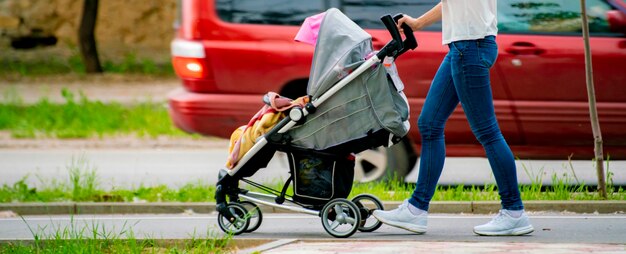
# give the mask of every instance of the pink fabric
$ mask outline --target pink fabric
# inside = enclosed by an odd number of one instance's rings
[[[301,105],[293,103],[295,101],[289,98],[283,97],[282,97],[278,94],[274,92],[268,92],[267,96],[268,95],[270,99],[270,105],[275,111],[282,112],[292,108],[293,107],[297,106],[301,106]]]
[[[324,12],[306,18],[297,34],[294,39],[296,41],[306,43],[315,46],[318,36],[321,23],[326,12]]]

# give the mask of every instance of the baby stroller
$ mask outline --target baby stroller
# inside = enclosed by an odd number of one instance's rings
[[[375,196],[367,194],[358,195],[351,200],[346,199],[351,192],[355,164],[353,154],[381,146],[390,146],[399,142],[408,133],[408,103],[402,91],[403,87],[395,71],[393,60],[408,50],[418,47],[410,27],[403,26],[406,38],[403,42],[394,20],[401,18],[401,13],[393,18],[389,15],[380,18],[392,36],[392,40],[378,52],[373,52],[371,36],[337,9],[329,9],[324,16],[319,29],[307,92],[308,103],[291,108],[283,119],[279,121],[266,133],[257,139],[253,146],[243,155],[230,170],[221,169],[215,195],[218,213],[218,224],[224,232],[236,235],[256,230],[262,222],[262,212],[256,204],[260,204],[321,217],[323,227],[331,236],[343,238],[351,236],[357,231],[370,232],[379,228],[382,224],[370,215],[374,209],[384,209],[383,205]],[[281,190],[275,190],[246,179],[268,164],[277,150],[287,154],[290,168],[290,175]],[[256,193],[239,187],[239,180],[260,189],[268,193]],[[293,195],[287,195],[289,185],[293,185]]]

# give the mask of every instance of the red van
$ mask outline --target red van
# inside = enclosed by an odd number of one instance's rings
[[[176,126],[188,132],[227,138],[235,128],[246,123],[262,105],[262,95],[270,91],[294,98],[305,94],[314,47],[292,41],[304,19],[332,7],[338,8],[372,35],[375,47],[381,48],[390,38],[378,18],[385,14],[405,13],[415,16],[420,15],[440,1],[434,0],[391,0],[387,1],[331,0],[289,1],[283,0],[179,0],[179,18],[176,24],[177,34],[171,45],[173,65],[183,85],[169,95],[170,114]],[[516,157],[524,159],[565,159],[572,154],[575,158],[588,159],[593,158],[593,137],[591,132],[586,91],[583,42],[581,33],[579,0],[509,0],[498,2],[499,28],[499,56],[491,75],[495,108],[501,129]],[[596,92],[605,153],[613,159],[626,159],[626,5],[623,0],[587,1]],[[447,50],[441,43],[440,23],[415,33],[420,46],[400,59],[397,64],[410,102],[412,124],[416,122],[432,79]],[[393,171],[402,177],[414,166],[421,139],[415,126],[404,142],[387,150],[366,151],[359,157],[356,174],[364,181],[380,178]],[[448,156],[484,156],[484,151],[473,135],[460,106],[449,119],[445,132]]]

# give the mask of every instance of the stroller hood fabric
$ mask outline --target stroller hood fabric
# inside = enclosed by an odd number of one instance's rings
[[[304,123],[295,127],[289,131],[292,145],[310,149],[323,150],[353,140],[366,137],[371,133],[384,129],[394,136],[403,137],[407,134],[409,113],[408,104],[400,86],[395,86],[383,65],[377,63],[356,78],[319,106],[314,114],[309,115]],[[319,97],[361,65],[373,52],[371,36],[337,9],[331,8],[325,14],[320,27],[311,69],[307,91],[312,101]]]
[[[310,74],[307,92],[314,97],[318,97],[340,80],[348,74],[346,67],[363,60],[368,53],[372,52],[372,48],[371,35],[366,32],[355,23],[337,9],[329,9],[324,17],[320,26]]]

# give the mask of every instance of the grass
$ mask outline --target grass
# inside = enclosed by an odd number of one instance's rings
[[[109,135],[133,134],[139,137],[155,137],[163,135],[170,136],[191,136],[177,128],[173,125],[164,104],[151,102],[147,102],[131,105],[123,105],[115,102],[107,103],[89,100],[82,93],[78,97],[66,89],[61,92],[66,103],[53,103],[44,98],[34,104],[25,105],[19,97],[14,94],[5,96],[9,97],[6,103],[0,103],[0,130],[9,131],[14,138],[36,138],[40,137],[61,138],[82,138],[101,137]]]
[[[0,243],[0,253],[230,253],[235,251],[228,246],[233,236],[229,235],[220,236],[208,229],[206,237],[198,237],[194,234],[187,239],[175,241],[159,241],[152,237],[148,236],[144,239],[138,239],[125,222],[120,230],[106,228],[94,222],[90,224],[86,223],[82,226],[77,226],[73,216],[68,226],[53,228],[49,234],[45,228],[32,229],[26,220],[22,219],[26,224],[34,238],[32,242],[19,241]]]
[[[61,202],[65,201],[86,202],[214,202],[215,186],[199,180],[195,182],[187,183],[177,188],[172,188],[165,185],[141,186],[130,188],[116,188],[107,190],[100,187],[95,166],[90,165],[84,157],[77,157],[67,166],[68,176],[67,181],[47,181],[40,179],[39,188],[28,185],[28,175],[12,185],[4,184],[0,189],[0,202],[4,203],[15,202]],[[571,184],[572,177],[567,175],[560,176],[552,175],[552,186],[542,186],[540,180],[529,185],[521,185],[520,189],[523,200],[602,200],[591,186]],[[482,186],[465,186],[461,185],[446,187],[438,186],[432,201],[495,201],[499,200],[497,188],[494,184],[486,184]],[[406,183],[397,179],[393,179],[389,181],[364,183],[354,183],[350,198],[362,193],[372,194],[385,201],[401,201],[410,196],[415,185]],[[609,200],[626,200],[626,190],[609,185],[608,190]],[[277,180],[266,185],[276,190],[281,190],[283,182]],[[243,185],[244,188],[258,191],[258,189]],[[291,187],[287,193],[292,193]]]
[[[560,176],[553,175],[551,186],[543,186],[539,183],[533,183],[529,185],[519,185],[522,200],[603,200],[595,190],[591,186],[570,184],[567,176],[558,177]],[[482,186],[466,186],[462,185],[450,186],[438,186],[431,201],[499,201],[500,199],[496,184],[487,183]],[[413,192],[415,185],[395,180],[385,182],[355,183],[352,190],[351,197],[363,193],[370,193],[382,200],[395,201],[401,201],[409,197]],[[609,193],[608,200],[626,200],[626,191],[621,187],[616,187],[612,186],[607,189]]]
[[[0,70],[0,78],[32,76],[42,76],[64,74],[86,74],[85,67],[78,52],[76,50],[67,57],[56,56],[50,57],[40,57],[33,59],[26,59],[23,57],[6,57],[0,58],[0,66],[4,66]],[[115,61],[111,60],[102,60],[101,65],[104,72],[108,73],[131,74],[139,74],[157,76],[174,76],[174,71],[171,62],[161,63],[157,63],[153,60],[146,58],[138,58],[134,53],[129,53],[120,60]]]

